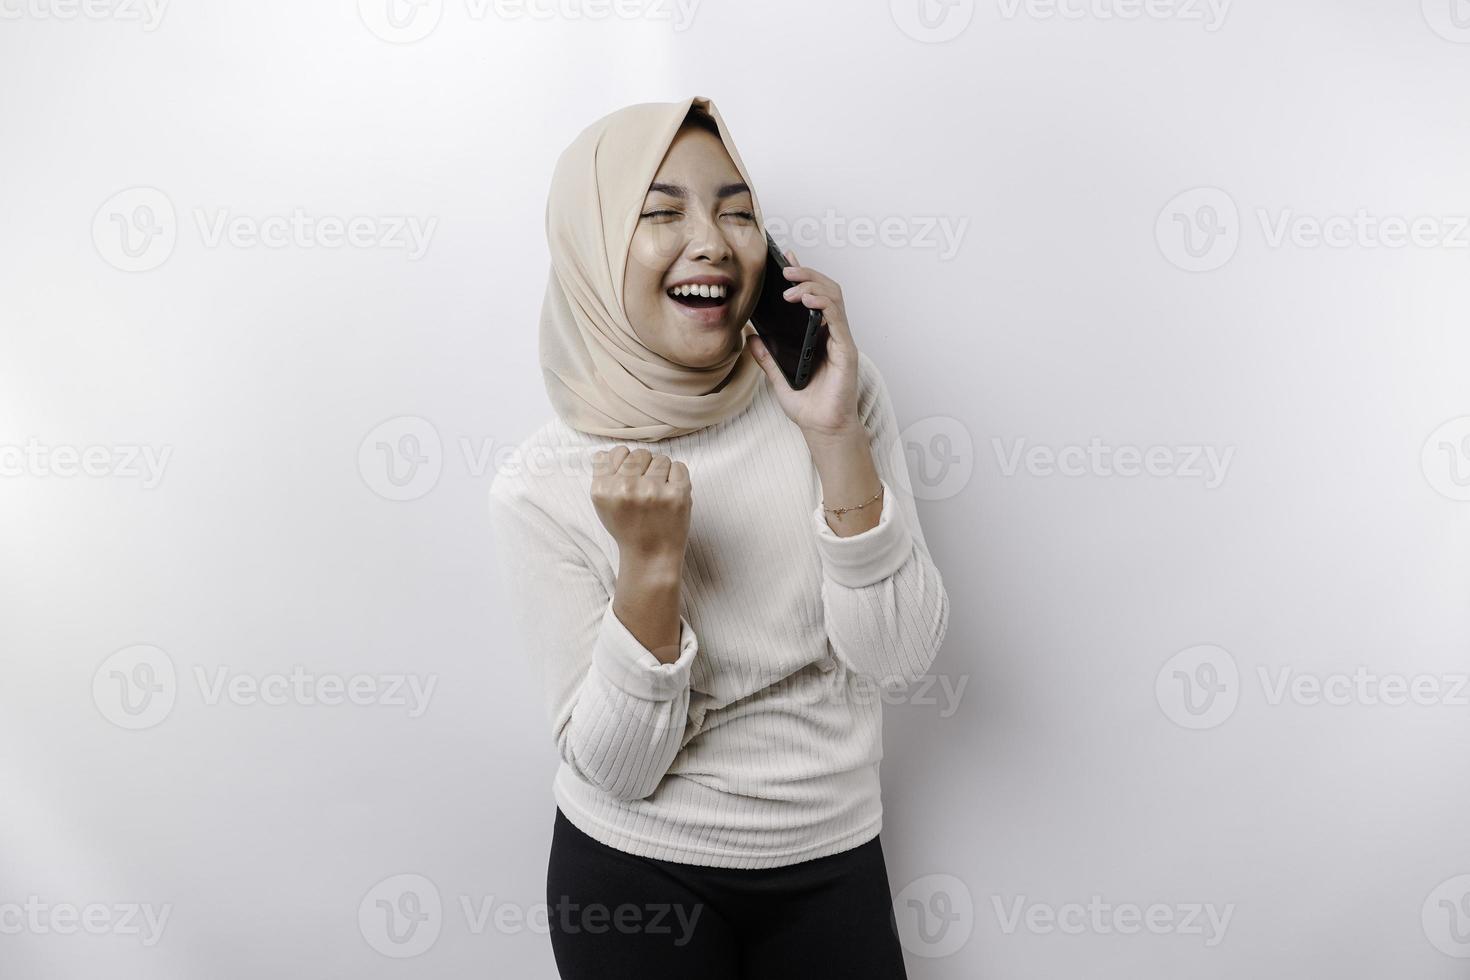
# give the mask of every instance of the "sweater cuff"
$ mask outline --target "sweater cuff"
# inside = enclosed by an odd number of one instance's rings
[[[613,604],[609,600],[594,646],[593,661],[600,673],[623,692],[647,701],[664,701],[672,699],[688,686],[691,667],[698,645],[694,630],[683,617],[679,617],[679,658],[673,663],[662,663],[631,633],[613,611]]]
[[[879,521],[875,526],[857,534],[845,537],[838,535],[828,526],[820,500],[813,510],[817,544],[825,573],[831,581],[849,588],[860,588],[879,582],[895,573],[907,560],[913,548],[913,538],[893,501],[893,491],[890,485],[880,478],[883,491]]]

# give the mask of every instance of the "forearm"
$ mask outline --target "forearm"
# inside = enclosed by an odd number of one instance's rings
[[[678,571],[683,567],[632,561],[632,550],[622,553],[616,594],[611,596],[601,573],[591,567],[570,536],[518,485],[502,474],[490,494],[490,511],[498,548],[504,558],[508,596],[521,638],[537,662],[547,699],[553,737],[560,756],[589,783],[619,800],[643,799],[654,791],[679,750],[688,716],[690,667],[698,651],[697,636],[678,614]],[[642,633],[635,636],[628,621]]]
[[[924,543],[912,494],[897,468],[903,466],[897,421],[881,387],[875,388],[871,410],[862,413],[862,432],[843,436],[806,439],[822,483],[823,507],[852,507],[867,501],[882,487],[882,494],[867,505],[839,516],[814,508],[814,519],[824,569],[823,606],[828,635],[837,655],[851,670],[874,677],[882,683],[911,683],[931,667],[948,626],[948,595]]]
[[[680,625],[679,620],[680,586],[682,575],[682,555],[621,555],[613,602],[613,612],[633,636],[662,663],[672,663],[679,658]]]
[[[878,522],[883,502],[882,497],[871,499],[882,489],[873,459],[870,434],[860,426],[849,432],[834,436],[806,436],[809,451],[820,477],[823,508],[856,508],[839,515],[823,511],[827,524],[838,537],[848,537],[873,528]]]
[[[679,613],[679,586],[682,563],[661,559],[637,559],[630,552],[620,556],[619,576],[593,649],[593,662],[559,738],[563,758],[575,766],[588,780],[618,800],[642,799],[654,791],[680,748],[689,704],[689,669],[698,647],[692,629],[686,629]]]
[[[689,670],[698,645],[691,629],[681,636],[682,662],[654,664],[650,653],[617,616],[612,604],[608,602],[592,652],[592,666],[579,685],[565,715],[558,717],[556,731],[560,755],[589,782],[620,801],[641,799],[654,792],[680,748],[686,723],[690,695]]]
[[[927,555],[916,549],[908,562],[891,576],[861,589],[851,589],[827,580],[823,587],[823,608],[829,638],[838,657],[852,670],[873,679],[885,687],[908,687],[931,668],[949,626],[949,599],[941,577]]]

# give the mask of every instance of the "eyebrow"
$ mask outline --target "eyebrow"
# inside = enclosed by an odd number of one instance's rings
[[[657,182],[652,182],[649,187],[649,193],[658,192],[677,198],[683,199],[687,197],[687,190],[684,186]],[[745,182],[736,182],[721,186],[716,193],[716,198],[723,198],[742,193],[748,193],[750,189]]]

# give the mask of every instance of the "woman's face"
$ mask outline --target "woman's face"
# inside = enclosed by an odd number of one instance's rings
[[[718,136],[688,125],[676,135],[648,191],[629,250],[624,282],[624,309],[636,333],[645,345],[672,362],[695,369],[715,364],[742,348],[742,330],[755,306],[765,266],[766,242],[756,225],[752,197]],[[690,283],[705,287],[692,296],[672,296],[673,288]]]

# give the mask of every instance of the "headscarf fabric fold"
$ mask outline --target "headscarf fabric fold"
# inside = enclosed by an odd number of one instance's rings
[[[694,369],[668,360],[641,342],[625,313],[623,282],[629,250],[649,186],[691,107],[705,110],[716,122],[725,148],[751,193],[758,232],[763,239],[765,224],[754,188],[720,114],[710,99],[697,96],[679,102],[634,104],[615,111],[585,128],[558,158],[547,201],[546,227],[551,266],[540,322],[539,346],[543,377],[554,410],[568,426],[587,433],[632,441],[653,441],[694,432],[739,413],[748,406],[763,375],[746,341],[755,331],[749,321],[742,327],[742,348],[716,364]]]

